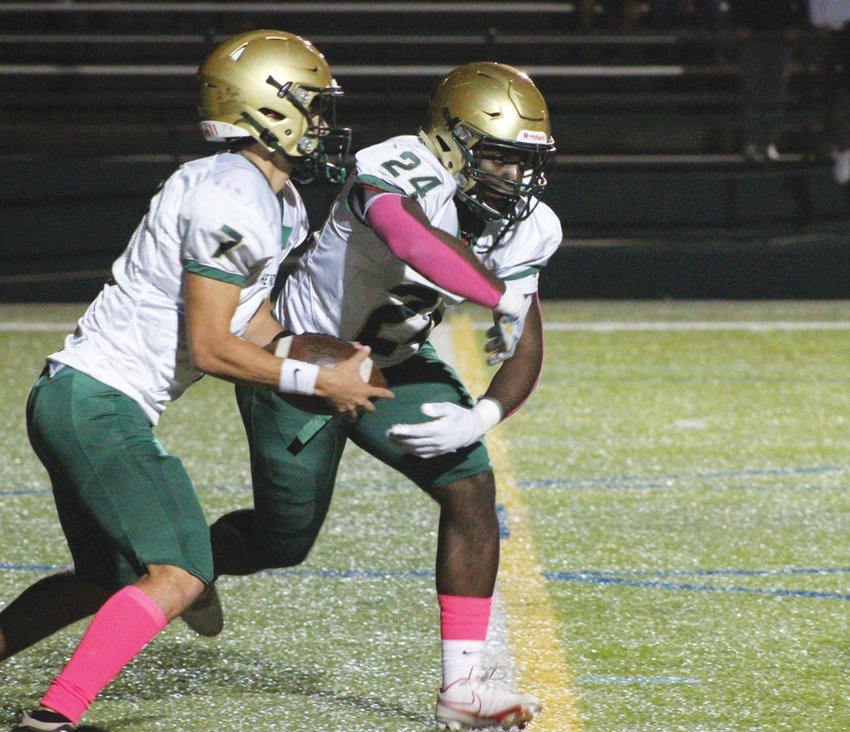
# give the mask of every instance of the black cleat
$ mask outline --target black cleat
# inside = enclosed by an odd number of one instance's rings
[[[77,727],[68,719],[59,713],[43,709],[39,709],[30,713],[24,712],[18,725],[12,728],[12,732],[73,732]]]
[[[180,616],[187,626],[198,634],[205,637],[212,637],[218,635],[222,630],[224,625],[223,612],[219,597],[214,583],[206,586],[202,593],[192,605],[183,612]]]

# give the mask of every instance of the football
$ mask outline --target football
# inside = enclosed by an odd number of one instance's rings
[[[264,348],[280,358],[290,358],[321,366],[333,366],[353,356],[358,351],[352,343],[329,335],[314,333],[294,335],[284,331]],[[296,408],[315,414],[333,414],[332,410],[325,399],[315,396],[278,392],[278,396]],[[361,378],[373,386],[386,388],[386,381],[381,371],[368,356],[361,364]]]

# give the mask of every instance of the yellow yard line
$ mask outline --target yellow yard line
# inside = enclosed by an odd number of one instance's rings
[[[502,541],[500,567],[497,585],[507,622],[508,640],[514,657],[517,690],[533,694],[544,702],[544,711],[532,728],[534,732],[579,732],[583,729],[574,694],[574,680],[567,666],[564,653],[558,639],[558,625],[538,561],[526,506],[513,474],[509,450],[498,427],[487,434],[487,446],[493,463],[497,484],[497,499],[507,511],[509,536]],[[456,366],[474,398],[485,392],[488,377],[484,369],[483,354],[478,345],[471,318],[463,314],[452,317],[453,347]]]

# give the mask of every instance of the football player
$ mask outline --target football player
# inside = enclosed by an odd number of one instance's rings
[[[164,182],[112,271],[112,276],[59,350],[51,355],[27,402],[27,427],[32,446],[50,475],[59,516],[74,562],[74,572],[47,578],[33,586],[0,614],[3,656],[8,656],[58,628],[97,611],[67,665],[51,683],[37,710],[24,714],[16,730],[71,731],[98,694],[168,622],[184,613],[214,579],[208,526],[181,460],[166,453],[152,431],[166,407],[205,373],[271,391],[306,393],[325,396],[339,415],[373,410],[372,398],[392,395],[363,382],[358,373],[368,347],[332,369],[278,358],[259,346],[281,330],[271,315],[267,299],[283,256],[307,234],[306,210],[290,179],[338,175],[340,168],[331,148],[344,155],[349,132],[327,125],[322,105],[340,92],[321,53],[309,41],[281,31],[253,31],[230,38],[215,49],[199,70],[201,127],[207,140],[228,142],[227,151],[184,164]],[[302,382],[297,389],[292,371],[299,368]]]
[[[395,396],[354,421],[314,417],[250,387],[237,387],[237,398],[250,441],[255,509],[226,514],[212,526],[216,574],[239,574],[297,564],[306,557],[325,518],[345,441],[349,439],[429,492],[441,508],[436,569],[442,637],[443,682],[437,698],[436,721],[443,728],[526,725],[542,708],[537,698],[498,687],[480,665],[490,614],[500,551],[494,477],[483,438],[485,432],[519,408],[535,387],[542,363],[542,325],[537,293],[539,272],[562,242],[561,226],[554,212],[538,198],[545,186],[544,168],[554,150],[547,104],[529,76],[505,64],[485,62],[462,65],[442,79],[431,100],[428,122],[419,134],[394,137],[357,153],[355,170],[335,202],[328,219],[285,283],[274,312],[294,332],[319,332],[369,344]],[[495,324],[487,346],[489,363],[500,365],[484,395],[474,400],[451,367],[441,360],[427,337],[448,307],[466,299],[493,310]]]

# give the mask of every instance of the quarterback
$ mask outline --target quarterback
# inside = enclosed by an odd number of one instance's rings
[[[5,658],[56,629],[96,612],[67,665],[48,687],[37,710],[23,715],[16,731],[72,731],[98,694],[168,622],[186,612],[214,579],[208,526],[182,461],[166,453],[152,431],[165,407],[205,373],[271,391],[307,393],[325,397],[337,414],[352,414],[373,409],[370,397],[392,396],[388,391],[371,387],[359,377],[359,365],[369,352],[367,347],[333,369],[278,358],[259,347],[281,329],[268,308],[268,297],[283,255],[307,234],[305,208],[290,179],[314,177],[335,168],[327,153],[333,137],[343,142],[349,132],[328,128],[320,109],[322,101],[339,92],[322,55],[307,40],[279,31],[253,31],[229,39],[213,51],[200,69],[202,130],[208,140],[228,142],[227,151],[183,165],[164,182],[112,271],[112,277],[86,311],[62,349],[50,355],[27,403],[27,428],[33,448],[49,473],[59,516],[74,563],[74,572],[51,576],[30,587],[0,614],[0,650]],[[310,375],[309,385],[294,386],[293,368]]]
[[[285,282],[275,313],[291,332],[320,332],[368,344],[395,395],[353,421],[315,417],[249,387],[237,386],[237,397],[251,446],[255,509],[228,513],[211,526],[216,574],[240,574],[296,564],[306,557],[326,516],[344,443],[349,439],[420,486],[438,502],[441,511],[436,562],[436,584],[440,608],[443,672],[436,708],[436,724],[449,729],[524,726],[542,709],[536,698],[499,687],[480,664],[489,622],[499,554],[494,477],[483,438],[485,432],[521,406],[536,385],[542,362],[542,324],[537,294],[539,273],[561,243],[561,225],[552,210],[538,199],[545,185],[544,167],[554,149],[546,101],[526,74],[504,64],[479,62],[458,67],[441,81],[430,101],[429,118],[419,134],[395,137],[357,153],[355,168],[314,241]],[[439,358],[428,338],[448,307],[467,299],[493,310],[494,324],[487,346],[489,364],[500,364],[485,394],[474,401],[452,368]]]

